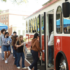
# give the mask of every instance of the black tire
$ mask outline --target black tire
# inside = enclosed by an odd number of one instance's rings
[[[68,64],[66,58],[62,55],[59,56],[61,57],[57,56],[56,61],[56,70],[68,70]]]

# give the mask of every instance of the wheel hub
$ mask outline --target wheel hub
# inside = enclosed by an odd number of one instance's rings
[[[66,63],[64,59],[60,64],[60,70],[66,70]]]

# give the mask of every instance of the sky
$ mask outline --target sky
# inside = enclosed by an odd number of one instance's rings
[[[13,0],[9,1],[11,0],[7,0],[7,2],[4,2],[0,0],[0,10],[5,10],[10,9],[17,10],[21,10],[25,12],[26,12],[27,15],[29,15],[36,11],[36,10],[40,9],[45,2],[50,1],[48,0],[28,0],[28,2],[26,3],[22,3],[18,5],[18,4],[11,2]],[[17,0],[19,1],[21,0]]]

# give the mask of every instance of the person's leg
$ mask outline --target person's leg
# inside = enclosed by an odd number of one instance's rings
[[[35,70],[37,70],[37,66],[38,58],[38,52],[36,52],[32,50],[33,62],[29,67],[31,70],[34,66],[35,68]]]
[[[10,46],[8,47],[7,48],[8,53],[7,58],[10,56],[11,50]]]
[[[15,51],[12,45],[13,51],[13,56],[15,59]]]
[[[53,65],[54,53],[54,46],[51,46],[51,54],[52,52],[51,57],[51,62]]]
[[[49,47],[49,64],[51,64],[52,52],[52,50],[50,46]]]
[[[7,46],[2,46],[4,47],[3,51],[5,52],[4,56],[5,60],[5,63],[9,63],[7,61],[7,54],[8,50],[7,52]]]
[[[38,57],[38,53],[36,53],[36,59],[35,57],[36,63],[34,66],[34,70],[37,70],[37,63],[39,59]]]
[[[17,54],[17,61],[16,66],[19,67],[20,67],[20,61],[21,53],[17,53],[19,52],[15,53]]]
[[[53,52],[53,46],[49,46],[49,64],[52,64],[53,58],[53,54],[54,50]]]
[[[37,62],[34,67],[34,70],[37,70]]]
[[[10,55],[10,51],[8,51],[7,59]]]
[[[15,59],[15,53],[14,55],[15,51],[13,48],[13,56]]]
[[[50,61],[50,47],[48,45],[48,65]]]
[[[18,64],[17,63],[17,52],[15,50],[15,58],[14,65]]]
[[[25,59],[23,51],[21,56],[22,58],[22,68],[25,67],[24,59]]]
[[[5,51],[5,61],[7,58],[7,51]]]
[[[4,46],[1,47],[1,52],[2,60],[4,60]]]

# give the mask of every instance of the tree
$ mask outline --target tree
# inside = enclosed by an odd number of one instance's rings
[[[21,2],[27,3],[27,0],[11,0],[9,1],[14,2],[18,4],[19,3],[23,3]],[[8,1],[6,0],[0,0],[6,2]]]

